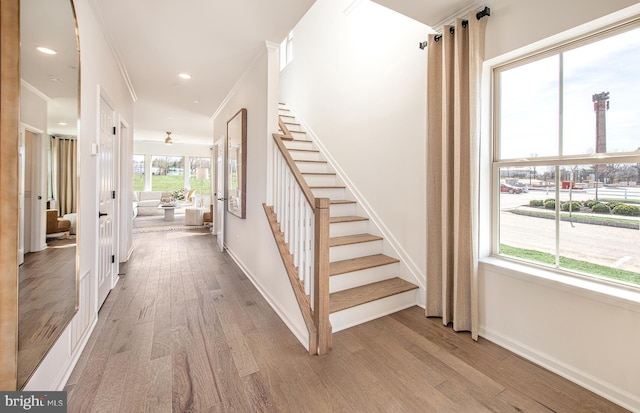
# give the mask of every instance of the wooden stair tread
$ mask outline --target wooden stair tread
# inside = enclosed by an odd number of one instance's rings
[[[327,163],[327,161],[325,160],[298,160],[294,159],[293,161],[295,162],[306,163]]]
[[[330,238],[329,242],[329,246],[332,247],[348,245],[374,241],[382,240],[382,237],[371,234],[356,234],[346,236],[334,237]]]
[[[358,221],[363,221],[368,220],[368,218],[359,216],[338,216],[334,217],[330,217],[330,224],[335,223],[342,223]]]
[[[300,123],[290,122],[284,121],[282,122],[286,125],[289,125],[300,126]]]
[[[286,148],[291,152],[305,152],[316,153],[320,153],[320,151],[316,149],[302,149],[290,148]]]
[[[330,202],[330,204],[354,204],[358,202],[354,200],[337,200],[331,199]]]
[[[377,254],[375,255],[367,256],[351,259],[333,262],[329,264],[330,271],[329,269],[330,276],[342,274],[376,267],[396,263],[400,261],[398,259],[381,254]]]
[[[394,278],[350,289],[337,292],[330,294],[330,304],[329,302],[330,313],[336,312],[387,297],[398,294],[418,288],[419,287],[400,278]]]

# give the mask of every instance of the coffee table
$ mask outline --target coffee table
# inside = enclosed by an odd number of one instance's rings
[[[165,221],[174,221],[175,217],[174,215],[175,209],[179,209],[180,207],[179,205],[173,206],[166,206],[160,205],[156,208],[164,210],[164,217]]]

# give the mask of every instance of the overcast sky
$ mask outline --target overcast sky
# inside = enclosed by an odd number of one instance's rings
[[[640,147],[640,28],[605,39],[563,53],[564,100],[563,107],[564,126],[563,135],[563,155],[574,155],[595,152],[595,114],[592,96],[597,93],[610,92],[610,108],[606,114],[607,136],[607,152],[634,151]],[[556,55],[502,72],[501,77],[501,154],[503,159],[530,157],[534,154],[538,156],[558,155],[559,124],[560,56]]]

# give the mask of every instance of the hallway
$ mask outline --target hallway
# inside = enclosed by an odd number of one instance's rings
[[[475,344],[466,333],[457,334],[442,326],[439,319],[425,319],[423,310],[417,307],[334,334],[334,350],[326,357],[311,357],[227,254],[220,254],[215,247],[215,238],[205,230],[150,232],[135,235],[135,252],[122,272],[126,273],[108,297],[100,312],[98,323],[67,384],[69,412],[256,412],[260,411],[305,412],[453,412],[512,411],[617,412],[623,409],[483,339]]]

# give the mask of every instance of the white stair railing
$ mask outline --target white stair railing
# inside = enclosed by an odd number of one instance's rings
[[[281,230],[284,234],[284,239],[289,248],[289,252],[293,257],[299,280],[303,286],[306,295],[311,295],[311,287],[313,283],[314,255],[314,208],[305,196],[304,192],[298,184],[292,170],[288,167],[286,159],[280,150],[274,150],[274,174],[274,203],[273,207]]]

